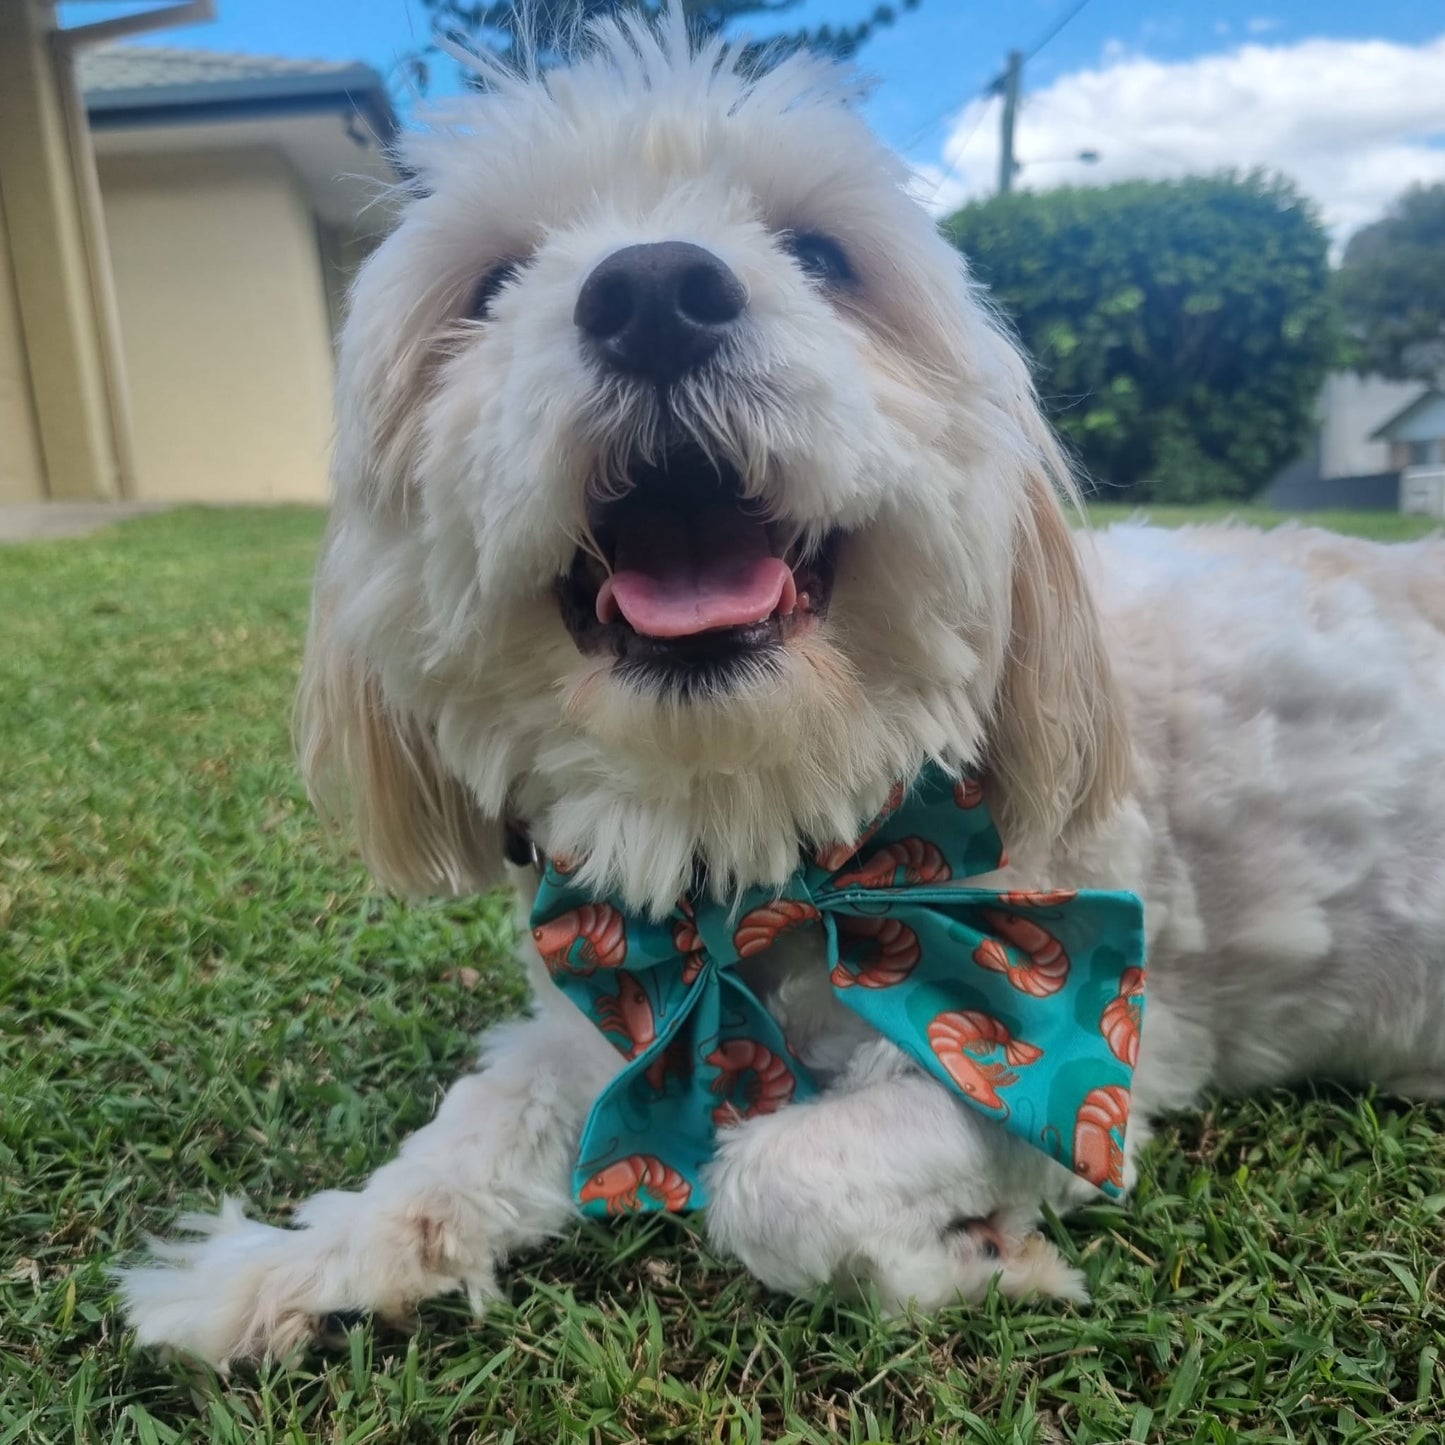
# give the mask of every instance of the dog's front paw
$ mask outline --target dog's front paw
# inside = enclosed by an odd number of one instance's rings
[[[464,1290],[477,1313],[497,1294],[490,1255],[461,1258],[457,1225],[446,1211],[413,1209],[378,1213],[367,1210],[360,1194],[330,1193],[312,1198],[299,1214],[300,1228],[275,1228],[247,1218],[239,1200],[226,1199],[217,1215],[191,1214],[179,1220],[179,1229],[197,1236],[191,1240],[150,1242],[155,1263],[120,1272],[120,1289],[126,1312],[140,1344],[169,1346],[205,1360],[224,1372],[233,1363],[290,1357],[314,1338],[324,1319],[333,1315],[374,1313],[398,1323],[407,1321],[417,1303],[430,1296]]]
[[[189,1214],[178,1220],[178,1230],[196,1236],[188,1240],[150,1240],[153,1263],[119,1273],[122,1301],[139,1343],[173,1347],[205,1360],[223,1371],[233,1362],[291,1355],[312,1337],[318,1320],[311,1311],[297,1307],[298,1290],[287,1282],[290,1269],[301,1267],[295,1256],[296,1232],[273,1228],[247,1218],[241,1201],[227,1197],[217,1215]]]
[[[981,1298],[995,1278],[1000,1292],[1005,1298],[1059,1298],[1086,1305],[1090,1298],[1083,1273],[1069,1265],[1059,1250],[1034,1227],[1034,1216],[1000,1210],[985,1218],[957,1219],[941,1232],[948,1262],[939,1277],[944,1287],[953,1284],[955,1298],[971,1301]]]
[[[1086,1304],[1089,1298],[1083,1275],[1067,1263],[1056,1247],[1026,1224],[1016,1225],[1001,1218],[962,1220],[939,1229],[923,1221],[910,1221],[900,1215],[894,1226],[849,1232],[835,1227],[782,1239],[776,1226],[766,1231],[726,1231],[725,1246],[765,1285],[805,1297],[829,1289],[847,1298],[872,1298],[890,1316],[916,1310],[928,1313],[954,1305],[980,1302],[994,1283],[1005,1298],[1060,1298]],[[722,1245],[722,1231],[712,1228],[713,1240]]]

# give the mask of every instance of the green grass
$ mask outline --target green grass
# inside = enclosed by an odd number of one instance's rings
[[[1265,528],[1271,528],[1292,520],[1381,541],[1404,541],[1422,537],[1442,529],[1439,519],[1380,511],[1322,511],[1305,514],[1287,514],[1254,504],[1213,503],[1195,506],[1145,505],[1140,506],[1101,503],[1089,505],[1088,516],[1093,526],[1102,527],[1112,523],[1142,518],[1163,526],[1176,526],[1194,523],[1215,523],[1234,520]]]
[[[867,1311],[774,1298],[707,1252],[691,1225],[660,1221],[615,1230],[589,1225],[511,1269],[511,1301],[475,1327],[456,1304],[429,1306],[414,1337],[361,1326],[298,1371],[240,1375],[230,1383],[134,1349],[115,1311],[106,1268],[180,1211],[242,1189],[272,1219],[309,1190],[356,1183],[431,1113],[442,1087],[467,1066],[471,1035],[521,1001],[507,918],[496,901],[410,907],[373,897],[356,867],[317,833],[294,775],[286,729],[319,516],[301,511],[176,512],[89,539],[0,551],[0,1443],[70,1441],[730,1441],[1209,1442],[1438,1442],[1445,1419],[1445,1317],[1439,1294],[1445,1250],[1445,1114],[1334,1091],[1233,1102],[1163,1129],[1131,1208],[1097,1207],[1052,1232],[1088,1276],[1098,1303],[1088,1310],[988,1303],[925,1323],[882,1324]]]

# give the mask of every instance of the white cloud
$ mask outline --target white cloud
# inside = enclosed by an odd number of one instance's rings
[[[1280,28],[1282,22],[1278,19],[1265,17],[1256,17],[1248,20],[1245,27],[1250,35],[1260,35]]]
[[[1264,167],[1285,173],[1317,202],[1337,241],[1378,216],[1409,183],[1445,181],[1445,44],[1444,34],[1417,47],[1385,41],[1304,40],[1293,44],[1252,44],[1179,62],[1162,62],[1107,46],[1100,67],[1068,73],[1041,90],[1027,92],[1016,131],[1016,155],[1024,165],[1018,184],[1031,188]],[[999,149],[997,102],[974,100],[955,119],[940,163],[918,165],[920,195],[941,212],[996,187]],[[1100,154],[1092,166],[1071,158],[1087,148]]]

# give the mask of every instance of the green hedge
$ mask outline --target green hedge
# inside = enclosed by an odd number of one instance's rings
[[[1134,499],[1185,502],[1250,495],[1299,452],[1308,436],[1319,386],[1340,353],[1340,331],[1329,283],[1326,234],[1308,202],[1286,181],[1256,173],[1012,194],[969,205],[944,222],[947,234],[966,256],[1037,362],[1040,386],[1055,423],[1071,442],[1091,483]]]

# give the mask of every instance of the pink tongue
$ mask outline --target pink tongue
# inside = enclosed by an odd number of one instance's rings
[[[794,577],[786,563],[772,554],[763,522],[738,513],[734,507],[706,508],[688,515],[650,510],[631,519],[619,531],[614,572],[597,595],[598,618],[608,622],[613,603],[637,633],[658,638],[680,637],[762,621],[777,611],[791,612],[796,600]]]

